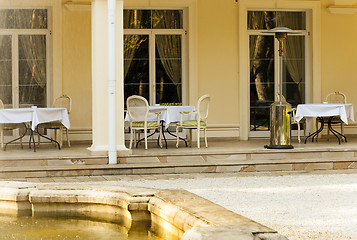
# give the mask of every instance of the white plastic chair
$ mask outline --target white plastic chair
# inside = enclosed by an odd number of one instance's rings
[[[25,125],[21,123],[0,123],[0,134],[1,148],[4,149],[4,131],[7,130],[12,130],[19,129],[20,133],[21,136],[23,134],[22,130],[23,131],[25,127]],[[0,109],[4,109],[4,105],[1,99],[0,100]],[[21,148],[23,147],[22,140],[22,138],[20,138],[20,142]]]
[[[190,136],[192,136],[192,131],[193,129],[197,129],[197,147],[200,148],[200,130],[204,131],[205,144],[206,148],[208,147],[206,131],[208,114],[209,109],[210,97],[210,96],[211,95],[207,94],[202,96],[198,99],[196,111],[190,112],[180,112],[181,115],[181,119],[179,123],[177,123],[176,127],[176,131],[177,141],[176,146],[178,149],[179,145],[179,130],[182,129],[189,129],[190,131]],[[184,121],[183,118],[184,118],[184,114],[195,114],[195,120],[190,120]]]
[[[59,121],[44,123],[38,125],[38,129],[40,129],[41,128],[45,130],[49,129],[54,130],[55,135],[55,139],[57,142],[57,129],[59,132],[59,140],[60,148],[62,148],[63,142],[63,134],[65,131],[68,147],[70,147],[70,142],[68,129]],[[66,108],[69,115],[71,111],[72,102],[71,98],[67,95],[63,95],[57,98],[56,98],[52,106],[54,108]],[[38,135],[38,147],[40,144],[40,135]]]
[[[338,92],[334,92],[327,95],[325,101],[326,102],[330,104],[346,104],[346,95],[343,93],[336,91]],[[344,132],[344,122],[338,117],[333,117],[331,121],[331,126],[334,125],[339,125],[341,129],[341,133],[343,136]],[[318,119],[316,119],[316,129],[318,129],[318,124],[322,122]],[[324,117],[323,119],[325,123],[327,123],[329,118],[330,117]],[[329,135],[330,131],[328,128],[327,132],[327,136],[329,140]]]
[[[136,143],[136,131],[144,130],[145,149],[147,149],[147,130],[155,130],[159,129],[159,144],[162,149],[162,141],[161,143],[162,135],[162,130],[160,122],[160,112],[152,113],[149,112],[149,105],[147,101],[144,97],[136,95],[128,97],[126,102],[127,108],[127,113],[129,117],[130,121],[129,125],[130,129],[130,144],[129,148],[132,148],[133,137]],[[148,121],[148,115],[157,115],[156,121]]]

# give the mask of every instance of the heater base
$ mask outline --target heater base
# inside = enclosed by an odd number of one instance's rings
[[[265,145],[264,148],[271,149],[292,149],[295,148],[291,145]]]

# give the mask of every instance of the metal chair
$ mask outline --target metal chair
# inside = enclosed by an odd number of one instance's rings
[[[136,131],[140,131],[143,130],[144,134],[145,145],[145,149],[148,149],[147,144],[147,140],[148,136],[147,134],[148,130],[159,130],[159,144],[162,149],[162,141],[161,143],[162,135],[162,130],[160,122],[160,112],[152,113],[149,112],[149,106],[148,102],[143,96],[134,95],[127,98],[126,104],[127,108],[127,113],[129,117],[130,121],[129,125],[130,129],[130,145],[129,147],[131,150],[132,146],[133,138],[135,138],[135,142],[137,141],[136,136]],[[148,116],[156,114],[156,121],[148,121]]]
[[[327,95],[325,101],[326,102],[330,104],[346,104],[346,95],[343,93],[336,91],[338,92],[334,92]],[[341,133],[343,136],[344,132],[344,124],[342,120],[338,117],[333,117],[331,121],[331,126],[334,125],[339,125],[341,129]],[[323,117],[323,121],[326,123],[328,122],[329,118],[330,117]],[[316,129],[318,129],[318,124],[322,122],[318,119],[316,121]],[[329,140],[329,135],[330,131],[328,128],[327,132],[327,136]]]
[[[192,136],[192,130],[197,128],[197,147],[200,148],[200,130],[204,131],[205,144],[206,148],[208,147],[206,131],[208,114],[209,109],[210,97],[210,96],[211,95],[207,94],[200,97],[197,103],[197,107],[196,111],[190,112],[180,112],[181,116],[181,120],[177,123],[176,127],[176,131],[177,141],[176,146],[178,149],[179,145],[179,130],[182,129],[189,129],[190,131],[190,136]],[[184,114],[195,114],[195,116],[196,120],[189,120],[185,121],[183,120]]]
[[[25,127],[26,126],[22,123],[0,123],[0,136],[1,148],[4,149],[4,131],[7,130],[12,130],[19,129],[20,133],[20,135],[24,135],[23,134],[22,130],[23,131]],[[0,98],[0,109],[4,109],[4,105],[2,100]],[[23,148],[22,139],[23,138],[20,138],[20,142],[21,148]]]
[[[55,135],[55,139],[57,142],[57,129],[59,132],[59,140],[60,148],[62,148],[63,142],[63,134],[65,131],[68,147],[70,147],[70,142],[68,129],[60,122],[58,121],[54,121],[56,122],[51,122],[39,124],[38,126],[38,130],[41,128],[45,130],[49,129],[54,130]],[[72,101],[70,97],[67,95],[63,95],[57,98],[56,98],[52,106],[54,108],[66,108],[68,113],[69,114],[70,114],[72,105]],[[38,147],[40,144],[40,135],[38,135]]]

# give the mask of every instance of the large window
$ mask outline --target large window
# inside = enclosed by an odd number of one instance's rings
[[[158,104],[181,105],[183,101],[183,87],[184,83],[183,79],[184,57],[184,39],[185,33],[184,29],[183,10],[146,10],[128,9],[124,11],[124,27],[125,31],[124,42],[124,72],[125,78],[124,83],[125,99],[131,95],[140,95],[146,98],[151,105]]]
[[[0,9],[0,97],[3,101],[6,107],[25,107],[35,105],[41,107],[45,107],[47,103],[48,61],[48,41],[50,34],[48,27],[48,9]]]
[[[297,34],[287,36],[285,47],[285,51],[282,68],[283,74],[283,94],[288,102],[294,107],[298,104],[305,102],[305,92],[306,82],[305,78],[306,72],[305,68],[306,62],[305,58],[307,29],[306,24],[306,12],[294,11],[289,12],[283,11],[248,11],[248,23],[250,62],[250,128],[251,134],[258,131],[267,133],[270,126],[270,106],[274,101],[278,91],[278,75],[279,69],[278,58],[278,42],[273,34],[266,33],[266,30],[278,27],[287,27],[293,30],[297,30]],[[255,136],[264,136],[259,134]]]

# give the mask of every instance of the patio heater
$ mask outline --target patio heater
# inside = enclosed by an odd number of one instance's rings
[[[293,147],[290,143],[291,131],[291,123],[290,114],[291,106],[285,99],[282,92],[283,88],[283,64],[284,46],[285,40],[288,34],[292,34],[297,33],[286,27],[277,27],[272,29],[265,32],[266,33],[274,33],[276,38],[279,42],[279,64],[278,87],[278,92],[274,102],[270,105],[270,145],[265,145],[265,148],[272,149],[293,149]]]

